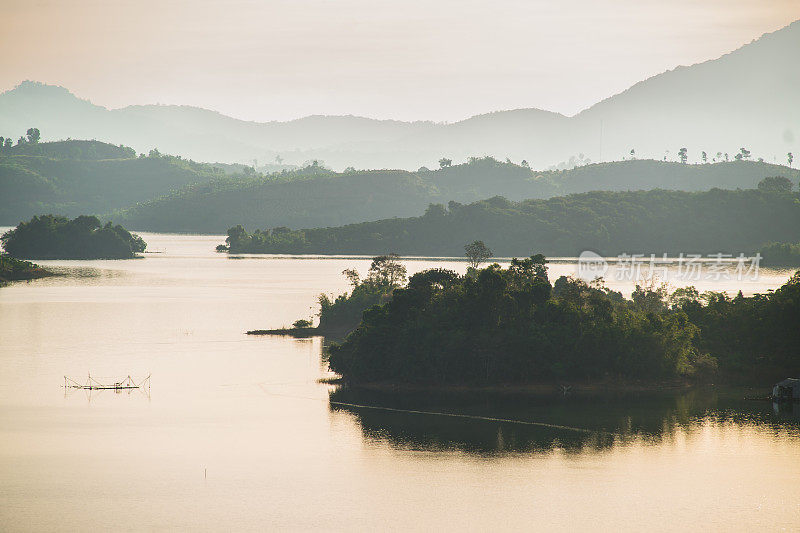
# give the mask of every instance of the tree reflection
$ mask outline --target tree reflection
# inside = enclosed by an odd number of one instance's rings
[[[426,451],[458,451],[482,455],[548,452],[555,449],[568,453],[606,450],[635,441],[650,443],[672,442],[679,431],[692,431],[708,424],[760,425],[800,436],[800,406],[787,406],[775,410],[770,402],[745,400],[746,391],[713,389],[663,393],[589,394],[561,397],[550,395],[471,393],[400,393],[359,390],[342,387],[330,392],[329,407],[333,413],[346,413],[359,425],[365,440],[371,442],[385,442],[398,449]]]

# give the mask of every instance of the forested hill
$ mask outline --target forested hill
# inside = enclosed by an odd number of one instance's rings
[[[407,255],[462,255],[464,244],[481,239],[499,256],[523,256],[534,249],[550,256],[575,256],[586,249],[613,256],[623,253],[702,253],[754,254],[764,244],[771,241],[800,242],[800,195],[793,192],[772,192],[757,190],[732,191],[716,189],[707,192],[687,192],[659,190],[627,192],[593,192],[517,203],[498,197],[466,205],[453,203],[447,208],[441,205],[431,205],[423,216],[403,219],[398,218],[338,227],[292,231],[281,229],[244,234],[239,230],[233,231],[232,251],[258,253],[345,253],[374,255],[391,252]]]
[[[55,213],[71,216],[83,214],[99,214],[166,194],[189,184],[205,182],[223,175],[222,171],[211,166],[155,153],[148,157],[137,157],[132,149],[95,141],[82,141],[72,140],[48,143],[25,143],[0,149],[0,224],[14,225],[35,215],[45,213]]]
[[[549,197],[594,190],[645,190],[657,188],[696,191],[717,187],[726,189],[753,188],[766,176],[784,175],[796,183],[800,178],[800,172],[776,165],[750,161],[695,165],[645,160],[636,160],[589,165],[568,170],[538,172],[522,166],[487,158],[473,158],[467,163],[434,170],[422,169],[414,173],[403,171],[368,171],[335,173],[319,168],[268,176],[224,180],[188,187],[168,195],[112,214],[113,219],[139,231],[174,231],[219,233],[236,224],[260,228],[282,226],[294,228],[332,226],[395,217],[417,216],[429,203],[471,202],[499,195],[514,200]]]
[[[617,191],[661,189],[692,191],[702,191],[714,188],[733,189],[755,188],[763,177],[781,175],[796,183],[800,178],[800,170],[763,162],[744,160],[724,161],[706,164],[684,164],[673,162],[646,160],[632,160],[583,165],[567,170],[536,171],[507,162],[500,162],[490,157],[470,159],[467,163],[444,168],[422,175],[431,181],[447,201],[471,202],[495,196],[501,196],[513,200],[550,197],[599,190]]]
[[[340,173],[307,168],[300,171],[252,178],[226,179],[188,187],[164,197],[113,214],[113,218],[137,230],[176,232],[221,233],[231,226],[246,221],[263,225],[296,227],[336,225],[359,221],[371,220],[414,212],[419,213],[435,198],[439,197],[437,189],[417,174],[399,170],[381,170]]]
[[[8,157],[19,156],[39,156],[59,160],[94,160],[117,159],[131,159],[137,157],[134,149],[122,145],[118,146],[111,144],[94,140],[64,140],[49,142],[27,142],[0,148],[0,156]]]

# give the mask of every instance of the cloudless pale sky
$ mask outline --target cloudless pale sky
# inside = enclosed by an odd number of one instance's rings
[[[0,0],[0,90],[10,89],[26,78],[64,86],[79,96],[111,108],[148,103],[188,104],[212,109],[240,118],[263,121],[288,119],[313,114],[354,114],[379,118],[453,120],[493,110],[536,107],[570,115],[641,80],[674,67],[712,59],[800,18],[800,0],[400,0]]]

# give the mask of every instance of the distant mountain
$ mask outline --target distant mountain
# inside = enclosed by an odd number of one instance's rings
[[[668,150],[672,160],[680,147],[688,147],[690,160],[697,161],[703,149],[712,157],[718,152],[734,155],[742,146],[751,150],[756,157],[783,162],[788,151],[800,153],[800,40],[800,20],[720,58],[656,75],[571,117],[534,109],[494,112],[451,124],[381,120],[350,116],[313,116],[287,122],[256,123],[230,118],[215,112],[187,106],[146,105],[110,110],[77,98],[66,89],[27,81],[0,96],[0,135],[18,137],[29,127],[39,127],[44,139],[93,138],[128,145],[143,153],[153,148],[198,160],[230,162],[271,162],[278,156],[292,165],[319,158],[335,168],[402,168],[414,170],[423,165],[432,166],[443,156],[459,161],[474,155],[488,155],[520,161],[525,158],[533,167],[544,168],[582,153],[594,161],[619,159],[635,149],[637,156],[661,159]]]
[[[686,67],[679,67],[641,82],[621,93],[597,104],[572,118],[580,130],[596,132],[595,138],[599,140],[602,132],[602,148],[604,157],[619,158],[634,147],[638,152],[657,156],[666,149],[671,149],[673,154],[681,147],[688,147],[694,159],[702,149],[713,155],[717,151],[734,153],[742,146],[768,159],[774,154],[783,162],[788,151],[800,151],[800,53],[800,20],[780,30],[769,34],[718,59]]]
[[[307,159],[318,158],[329,151],[353,150],[353,146],[370,145],[376,139],[391,141],[433,127],[432,123],[379,120],[350,116],[334,117],[312,116],[288,122],[257,123],[234,119],[213,111],[187,106],[146,105],[110,110],[80,99],[64,88],[26,80],[15,88],[0,95],[0,135],[16,139],[30,127],[41,129],[43,140],[74,138],[94,139],[125,144],[145,153],[154,148],[196,160],[252,163],[253,159],[260,159],[262,163],[273,160],[279,154],[291,162],[301,163]],[[352,157],[342,156],[343,164],[349,165]]]

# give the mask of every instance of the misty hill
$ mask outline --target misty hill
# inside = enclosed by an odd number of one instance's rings
[[[370,144],[376,139],[390,141],[431,127],[432,123],[418,122],[413,123],[348,116],[312,116],[287,122],[258,123],[231,118],[217,112],[189,106],[159,105],[139,105],[116,109],[107,109],[77,97],[64,88],[26,80],[10,91],[0,94],[0,123],[8,134],[35,126],[41,130],[43,139],[90,138],[123,143],[145,153],[154,148],[170,153],[179,153],[191,159],[252,163],[252,159],[273,160],[279,153],[296,163],[319,157],[314,151],[338,150],[340,146]],[[341,166],[350,165],[348,157]]]
[[[18,144],[4,149],[0,149],[0,156],[39,156],[54,159],[63,160],[67,159],[78,160],[127,159],[136,158],[136,153],[132,148],[121,145],[117,146],[103,142],[84,140],[70,140],[68,141],[44,142]]]
[[[101,213],[159,196],[192,183],[206,182],[223,174],[211,166],[168,156],[136,157],[132,149],[94,141],[65,141],[50,143],[30,143],[3,149],[0,153],[0,224],[14,225],[37,214],[52,213],[69,216],[92,213]]]
[[[190,186],[161,198],[113,213],[112,218],[128,226],[141,230],[210,233],[222,233],[229,227],[243,221],[262,222],[272,226],[335,225],[399,215],[409,211],[420,212],[434,198],[438,197],[436,189],[417,174],[399,170],[383,170],[336,173],[322,169],[307,168],[296,172],[249,178],[223,179],[204,184]]]
[[[800,70],[794,67],[800,60],[800,20],[782,29],[769,34],[717,59],[686,67],[679,67],[636,84],[627,90],[595,105],[573,118],[580,129],[598,132],[601,128],[604,157],[620,157],[635,147],[637,152],[657,155],[660,150],[688,147],[695,158],[702,149],[710,154],[719,151],[734,151],[743,146],[765,157],[776,155],[784,162],[786,152],[800,149]]]
[[[733,154],[741,147],[749,148],[755,156],[782,163],[788,151],[800,152],[800,69],[794,68],[800,61],[800,20],[712,61],[675,69],[653,77],[599,103],[571,118],[533,108],[484,114],[451,124],[378,120],[349,116],[314,116],[286,122],[255,123],[231,118],[212,111],[186,106],[145,105],[110,110],[73,96],[67,89],[27,81],[0,96],[0,123],[7,133],[39,127],[44,139],[97,138],[128,145],[143,153],[153,148],[198,160],[232,162],[273,161],[277,155],[288,163],[298,165],[310,159],[321,159],[333,167],[390,168],[416,169],[421,165],[432,166],[443,155],[459,162],[476,153],[527,162],[542,169],[582,153],[594,161],[620,159],[633,148],[640,157],[661,159],[668,150],[674,160],[677,149],[687,146],[691,162],[699,159],[700,150]]]
[[[259,228],[286,226],[293,228],[331,226],[394,217],[418,215],[429,203],[468,202],[499,195],[518,200],[597,190],[675,189],[706,190],[716,187],[729,188],[753,188],[766,176],[784,175],[796,183],[800,178],[800,171],[763,163],[742,161],[702,165],[693,165],[642,160],[590,165],[567,171],[535,172],[528,168],[487,158],[472,158],[470,162],[433,171],[370,171],[335,173],[322,169],[247,178],[217,180],[212,183],[192,186],[115,213],[111,218],[139,231],[173,231],[220,233],[236,223]]]
[[[800,199],[797,194],[747,190],[729,191],[714,189],[706,192],[688,192],[659,190],[624,192],[595,192],[519,202],[497,197],[466,205],[430,206],[423,216],[402,219],[398,218],[338,227],[290,231],[282,230],[265,230],[244,238],[239,235],[237,252],[264,253],[383,254],[391,251],[403,255],[463,255],[463,245],[481,239],[499,256],[525,256],[535,252],[553,256],[576,256],[586,249],[613,256],[623,253],[661,254],[700,253],[754,254],[764,243],[776,240],[796,242],[800,239]]]
[[[466,164],[457,165],[422,174],[436,186],[444,199],[462,202],[470,202],[498,195],[513,200],[541,198],[599,190],[618,191],[659,189],[698,191],[720,188],[726,189],[755,188],[764,177],[782,175],[796,182],[800,179],[800,171],[784,166],[752,161],[736,161],[696,165],[648,160],[633,160],[583,165],[568,170],[552,171],[536,171],[511,163],[498,161],[491,158],[471,158]]]

